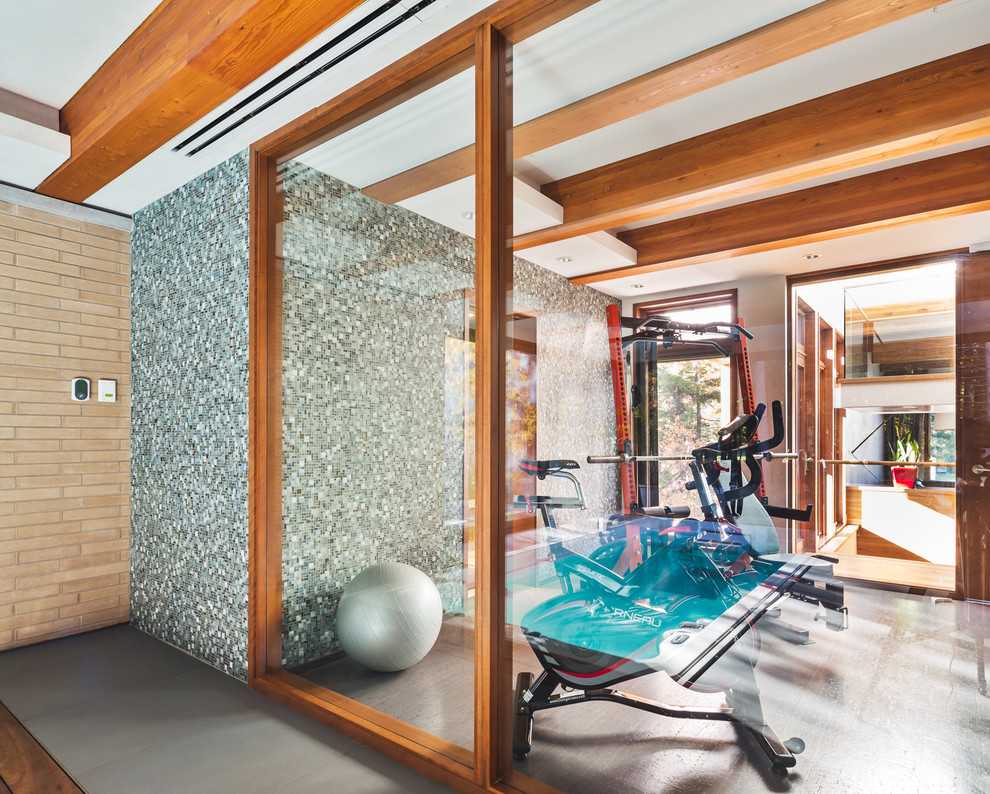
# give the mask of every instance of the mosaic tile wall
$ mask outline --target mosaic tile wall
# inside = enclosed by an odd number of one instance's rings
[[[556,511],[555,516],[561,525],[567,524],[590,537],[590,547],[597,545],[598,519],[620,510],[618,468],[608,465],[589,465],[585,461],[589,454],[615,454],[617,444],[607,326],[605,317],[606,307],[616,301],[593,289],[577,286],[548,270],[516,257],[514,269],[514,307],[538,312],[537,379],[539,393],[537,404],[537,451],[539,459],[573,459],[581,465],[581,471],[577,472],[588,509],[584,511]],[[538,493],[572,495],[574,487],[562,480],[549,478],[538,485]],[[573,542],[569,546],[577,550],[581,547]]]
[[[345,584],[368,565],[386,561],[401,561],[424,570],[438,584],[447,611],[463,610],[463,403],[459,401],[464,376],[456,340],[464,336],[465,290],[474,289],[473,241],[423,217],[367,199],[353,187],[294,162],[284,173],[283,444],[283,664],[290,669],[338,650],[334,626],[336,605]],[[610,298],[517,259],[516,303],[540,312],[538,350],[539,381],[538,440],[540,455],[582,457],[590,452],[615,450],[614,421],[604,312]],[[590,504],[609,513],[615,506],[615,473],[604,467],[584,474]]]
[[[248,208],[248,160],[244,152],[135,214],[132,246],[131,583],[131,621],[140,628],[239,678],[246,678],[248,593],[248,347],[249,321]]]

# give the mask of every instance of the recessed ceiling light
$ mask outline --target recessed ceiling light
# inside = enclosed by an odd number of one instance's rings
[[[632,289],[641,289],[645,286],[644,285],[640,283],[635,283],[637,284],[631,284],[630,287]]]
[[[473,220],[475,216],[474,212],[470,211],[466,211],[461,213],[462,217],[465,219],[469,220]]]
[[[820,254],[815,253],[811,253],[804,256],[805,260],[814,260],[820,258]]]
[[[568,256],[561,256],[559,257],[555,260],[561,263],[569,263],[573,261],[572,257]]]

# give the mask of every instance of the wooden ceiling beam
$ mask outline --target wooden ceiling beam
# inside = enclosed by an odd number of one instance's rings
[[[975,139],[990,133],[990,45],[986,45],[815,99],[542,186],[543,193],[564,206],[564,224],[515,238],[516,251],[599,230],[612,228],[792,184],[797,181],[838,174],[846,170]]]
[[[949,0],[827,0],[811,7],[693,55],[516,126],[513,135],[514,158],[523,157],[733,80],[943,4]],[[461,179],[473,173],[474,145],[450,153],[366,187],[363,192],[371,198],[392,204]]]
[[[838,238],[869,231],[990,209],[990,146],[906,165],[795,192],[624,232],[618,237],[638,251],[637,265],[573,277],[573,283],[590,284],[727,258]]]
[[[37,188],[37,192],[72,202],[80,203],[221,104],[355,8],[362,0],[327,0],[303,3],[286,0],[229,0],[223,3],[205,4],[198,0],[170,0],[161,3],[61,110],[61,129],[72,137],[72,153],[69,159]]]

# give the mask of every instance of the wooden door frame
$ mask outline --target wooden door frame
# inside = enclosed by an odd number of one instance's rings
[[[834,358],[836,329],[818,314],[817,389],[816,409],[817,413],[817,440],[814,456],[819,460],[836,457],[835,450],[834,378],[835,368]],[[830,479],[830,470],[826,465],[819,463],[815,530],[817,538],[816,548],[834,534],[834,525],[830,535],[829,524],[834,524],[835,513],[833,500],[829,498],[828,487]],[[833,485],[836,479],[833,472],[831,478]],[[833,353],[833,359],[829,359],[829,352]],[[826,384],[828,384],[828,393],[826,398]]]
[[[863,265],[854,265],[828,270],[820,270],[799,275],[787,277],[786,320],[787,356],[789,403],[794,405],[795,359],[795,325],[797,308],[794,299],[794,288],[805,284],[882,272],[921,267],[951,259],[959,260],[968,254],[967,249],[952,249],[917,257],[887,260]],[[990,602],[990,592],[984,593],[985,598],[975,598],[972,594],[975,588],[966,586],[962,578],[964,566],[972,559],[981,560],[983,552],[976,548],[975,539],[972,548],[965,548],[962,525],[963,517],[959,480],[957,474],[956,537],[956,580],[955,589],[951,594],[952,598],[983,600]],[[961,268],[957,266],[957,326],[956,335],[957,365],[956,392],[957,430],[960,425],[960,381],[958,377],[959,337],[959,297],[962,291]],[[961,467],[960,456],[957,451],[957,465]],[[981,562],[986,577],[986,561]]]
[[[505,471],[504,368],[507,302],[512,275],[512,157],[511,42],[521,40],[592,4],[595,0],[502,0],[334,99],[252,145],[250,152],[250,189],[249,534],[248,685],[454,789],[465,792],[506,790],[498,781],[511,769],[511,662],[504,636],[505,602],[497,583],[504,580],[505,513],[503,499]],[[476,357],[476,432],[477,474],[476,543],[475,748],[472,752],[296,676],[281,668],[281,422],[281,270],[277,247],[281,210],[277,179],[280,164],[472,66],[476,69]],[[547,788],[531,780],[531,789]]]
[[[790,386],[794,394],[790,404],[795,406],[793,414],[794,440],[791,447],[800,453],[802,449],[800,442],[802,429],[810,415],[812,422],[812,431],[803,457],[799,457],[795,463],[793,490],[797,506],[802,507],[809,503],[813,505],[812,516],[805,526],[795,526],[789,534],[789,548],[804,553],[813,553],[817,549],[804,547],[808,538],[817,547],[817,529],[820,515],[819,490],[820,474],[818,460],[818,425],[819,345],[820,340],[818,314],[814,309],[799,298],[793,309],[793,315],[789,312],[788,317],[793,319],[793,325],[788,338],[793,340],[793,360],[788,364],[794,368]],[[797,331],[799,322],[804,325],[803,368],[799,372],[798,363]],[[797,400],[799,379],[801,400]]]
[[[633,304],[633,317],[644,318],[654,314],[661,314],[729,305],[731,322],[739,322],[738,305],[738,289],[730,288],[701,293],[691,292],[673,297],[656,299]],[[729,400],[731,416],[741,411],[742,398],[739,378],[738,347],[734,346],[728,351],[730,373]],[[677,358],[678,347],[659,355],[659,345],[650,348],[657,365],[666,361],[693,361],[725,357],[710,354],[710,348],[705,348],[703,353]],[[640,463],[634,465],[633,473],[636,497],[641,499],[640,488],[645,484],[648,488],[652,486],[651,472],[660,465],[655,463]],[[634,346],[633,365],[627,375],[631,383],[635,383],[637,367],[645,365],[636,360]],[[633,437],[637,447],[641,447],[641,434],[633,421]],[[651,394],[643,392],[642,398],[645,405],[650,405]],[[637,454],[655,454],[648,446]]]

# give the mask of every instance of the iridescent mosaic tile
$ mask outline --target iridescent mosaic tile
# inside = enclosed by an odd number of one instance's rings
[[[135,214],[131,253],[131,343],[132,347],[131,460],[131,620],[134,625],[237,677],[246,678],[247,646],[248,515],[248,392],[249,279],[248,260],[248,161],[244,152]]]
[[[292,668],[338,651],[334,622],[339,595],[352,577],[371,564],[389,561],[405,562],[426,572],[439,587],[446,611],[463,612],[465,591],[465,495],[465,410],[463,361],[467,296],[474,286],[474,240],[399,207],[373,201],[345,183],[293,161],[284,171],[283,390],[283,665]],[[517,258],[516,303],[538,313],[539,454],[577,457],[616,446],[604,308],[613,300]],[[587,492],[594,505],[614,505],[615,474],[604,469],[586,474]]]

